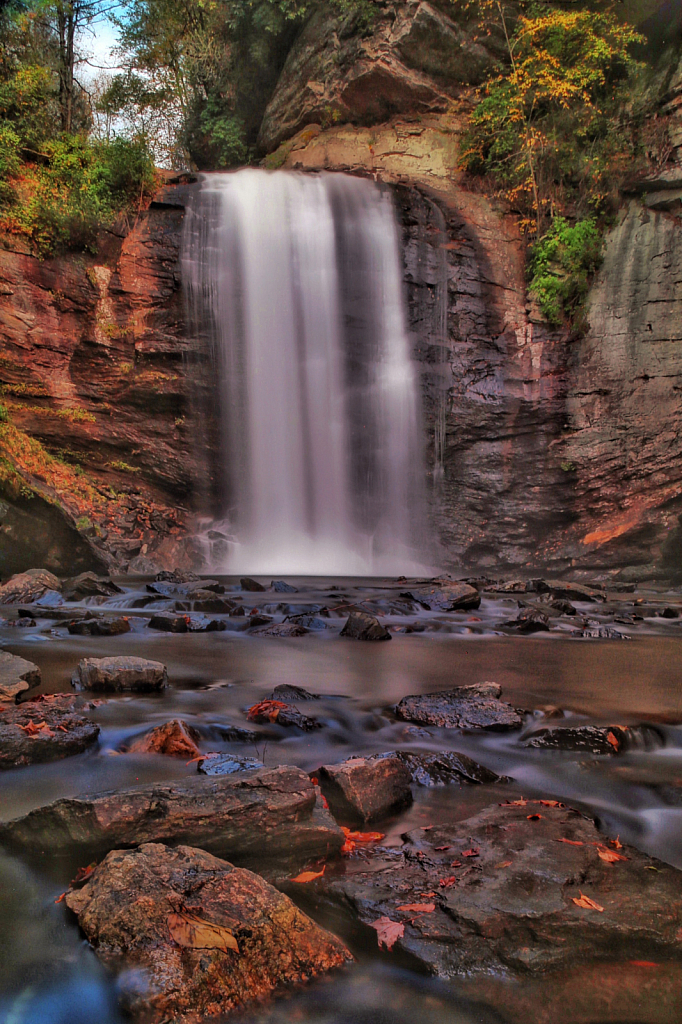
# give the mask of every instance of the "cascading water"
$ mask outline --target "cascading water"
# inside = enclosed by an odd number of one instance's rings
[[[213,568],[232,572],[365,575],[421,572],[418,536],[422,518],[423,457],[417,382],[404,316],[398,234],[390,196],[370,181],[339,174],[308,175],[248,169],[205,177],[186,218],[182,274],[196,334],[208,338],[218,394],[221,456],[219,468],[222,529],[230,539],[213,546]]]

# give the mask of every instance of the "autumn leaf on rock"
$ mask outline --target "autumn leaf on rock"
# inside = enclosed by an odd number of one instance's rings
[[[616,863],[620,861],[628,861],[627,857],[614,851],[610,850],[600,845],[597,850],[599,858],[609,864]]]
[[[410,913],[431,913],[435,911],[435,903],[425,903],[423,904],[410,904],[398,906],[398,911]]]
[[[612,731],[609,731],[606,738],[608,743],[617,751],[620,749],[620,743],[619,741]]]
[[[575,897],[572,897],[572,901],[578,906],[584,909],[591,909],[599,912],[603,912],[604,908],[587,896],[581,892],[579,898]]]
[[[615,849],[619,850],[623,848],[623,844],[619,842],[619,836],[617,836],[616,839],[609,840],[611,846],[612,845]]]
[[[462,852],[461,856],[469,858],[474,858],[480,856],[480,848],[471,848]]]
[[[450,888],[457,884],[457,877],[453,875],[439,880],[439,886],[443,888]]]
[[[557,807],[562,808],[564,805],[558,801],[554,800],[540,800],[539,803],[540,805],[548,807]]]
[[[385,838],[385,834],[378,832],[364,832],[352,831],[346,827],[342,826],[342,830],[346,838],[346,839],[358,843],[367,843],[378,842]]]
[[[505,861],[503,861],[493,866],[497,869],[500,869],[505,868],[511,866],[513,862],[509,860]]]
[[[291,880],[297,883],[307,883],[323,876],[325,871],[326,865],[318,872],[309,871],[303,872],[293,879]]]
[[[355,849],[356,843],[347,839],[342,846],[340,851],[342,855],[349,855]]]
[[[85,867],[79,868],[74,878],[70,884],[73,887],[85,881],[90,877],[97,866],[97,862],[93,861]]]
[[[404,935],[404,924],[393,921],[384,915],[369,925],[376,930],[379,948],[385,947],[390,951],[397,940]]]
[[[275,722],[281,710],[287,707],[286,703],[274,700],[264,700],[250,707],[247,712],[247,719],[254,721],[258,721],[263,719],[267,719],[272,722]]]
[[[167,921],[171,937],[179,946],[197,949],[220,949],[226,952],[229,948],[238,952],[238,944],[232,933],[225,928],[211,923],[196,916],[185,912],[167,914]]]
[[[561,838],[553,841],[557,842],[562,843],[569,845],[576,846],[582,846],[585,844],[581,841],[573,841],[569,839],[565,838]]]

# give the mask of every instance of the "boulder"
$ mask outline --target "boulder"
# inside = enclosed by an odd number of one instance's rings
[[[305,688],[290,684],[279,684],[274,689],[269,699],[287,702],[297,700],[307,701],[320,699],[320,695],[309,692]]]
[[[504,730],[521,728],[523,721],[522,715],[510,705],[499,699],[501,690],[498,684],[488,682],[430,694],[409,696],[402,699],[395,709],[396,717],[422,725],[429,725],[446,728]]]
[[[240,581],[241,590],[249,592],[264,592],[267,588],[258,582],[250,578],[241,578]]]
[[[110,657],[100,659],[90,658],[82,659],[72,679],[72,685],[91,690],[120,691],[128,690],[139,691],[156,691],[164,689],[167,684],[167,669],[162,663],[132,656]]]
[[[297,708],[283,701],[270,699],[262,701],[252,706],[247,713],[248,720],[261,724],[276,724],[283,727],[297,727],[307,732],[321,727],[317,721],[299,712]]]
[[[189,615],[164,615],[154,615],[148,623],[148,628],[161,631],[175,633],[185,633],[189,631]]]
[[[264,762],[252,757],[227,753],[209,755],[198,762],[198,773],[211,776],[230,775],[240,772],[265,768]]]
[[[67,628],[70,635],[108,636],[123,635],[131,630],[129,619],[124,616],[114,618],[97,618],[73,620],[69,622]]]
[[[545,584],[546,589],[551,593],[552,597],[565,600],[591,603],[598,602],[602,602],[606,600],[606,595],[604,591],[577,583],[552,580],[547,580]]]
[[[277,593],[298,593],[298,588],[280,580],[271,581],[270,588]]]
[[[612,627],[584,627],[586,628],[571,631],[570,635],[575,638],[588,639],[630,640],[631,637]]]
[[[211,592],[199,590],[192,595],[192,608],[194,611],[211,614],[244,614],[244,610],[240,608],[235,602],[227,598]]]
[[[286,622],[303,628],[310,631],[320,631],[325,630],[329,627],[325,620],[318,615],[308,614],[287,615]]]
[[[61,591],[61,584],[58,578],[52,573],[43,569],[32,569],[25,572],[13,575],[10,580],[0,586],[0,605],[25,604],[33,603],[41,597],[48,591],[57,592]]]
[[[190,571],[185,572],[181,570],[177,569],[173,571],[164,570],[157,573],[155,577],[155,581],[160,582],[168,582],[176,584],[181,584],[200,581],[201,577]]]
[[[480,605],[481,599],[478,590],[466,583],[436,580],[431,584],[404,592],[401,596],[414,600],[428,610],[449,611],[477,609]]]
[[[345,839],[342,832],[325,809],[316,807],[316,792],[308,776],[300,768],[285,767],[214,777],[202,775],[165,784],[147,784],[97,795],[62,799],[36,809],[22,817],[0,825],[0,843],[22,852],[77,855],[83,863],[112,849],[135,846],[145,842],[188,843],[240,862],[266,861],[277,857],[297,862],[338,852]]]
[[[339,764],[321,766],[318,773],[320,786],[333,814],[343,820],[365,822],[384,817],[412,803],[411,782],[411,773],[398,757],[387,756],[378,758],[352,758]]]
[[[134,738],[125,748],[127,753],[155,753],[186,759],[193,759],[202,755],[196,742],[199,738],[199,732],[181,719],[174,719],[149,731],[141,736]]]
[[[426,787],[442,786],[452,784],[489,784],[509,781],[505,776],[500,776],[465,755],[451,751],[423,754],[406,751],[394,751],[387,755],[378,755],[398,757],[408,769],[413,783]]]
[[[391,640],[391,633],[373,616],[361,611],[353,611],[349,616],[340,634],[342,636],[360,640],[375,641]]]
[[[28,701],[18,705],[4,705],[0,707],[0,770],[37,763],[49,762],[81,753],[97,741],[100,729],[96,723],[76,712],[72,696],[56,695],[39,702]]]
[[[306,905],[366,925],[368,938],[384,919],[398,934],[392,957],[406,955],[414,968],[443,978],[517,972],[519,977],[588,960],[625,960],[679,959],[682,922],[682,872],[599,833],[592,822],[573,810],[520,800],[513,805],[495,805],[466,820],[408,832],[401,851],[376,849],[369,869],[338,877],[326,876],[306,891]]]
[[[66,601],[79,601],[90,596],[112,596],[124,592],[113,581],[105,577],[100,577],[93,572],[86,572],[67,580],[63,585],[63,596]]]
[[[519,613],[516,619],[505,622],[503,626],[513,630],[518,633],[526,635],[542,631],[550,631],[548,615],[538,609],[524,608]]]
[[[5,651],[0,651],[0,705],[6,702],[14,702],[20,694],[41,683],[41,671],[37,665],[20,657],[15,656]]]
[[[535,729],[529,734],[523,735],[519,738],[525,747],[560,750],[597,755],[612,755],[632,750],[654,750],[663,746],[665,741],[661,732],[652,726],[643,726],[629,727],[620,726],[568,725],[564,719],[556,724]]]
[[[314,923],[287,897],[251,871],[241,869],[202,850],[183,845],[174,850],[160,843],[147,843],[133,851],[116,850],[108,854],[82,888],[66,895],[67,906],[78,916],[79,925],[105,965],[123,973],[119,981],[125,1009],[146,1024],[197,1024],[242,1008],[277,991],[302,982],[346,963],[353,958],[340,940]]]
[[[304,626],[293,623],[282,622],[278,623],[270,622],[266,625],[262,625],[257,628],[251,630],[251,636],[284,638],[295,637],[300,637],[307,634],[308,630]],[[258,617],[252,616],[252,621]]]

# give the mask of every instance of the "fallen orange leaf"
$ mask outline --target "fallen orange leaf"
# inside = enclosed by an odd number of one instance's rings
[[[620,743],[619,741],[612,731],[609,731],[606,738],[608,743],[617,751],[620,749]]]
[[[565,838],[555,839],[554,841],[574,846],[582,846],[585,844],[581,841],[573,841]]]
[[[587,896],[580,892],[580,898],[574,897],[571,899],[576,905],[584,909],[592,909],[603,913],[604,908]]]
[[[468,850],[462,852],[461,856],[469,858],[479,857],[480,853],[480,849],[472,847]]]
[[[219,752],[209,752],[211,753],[202,754],[187,761],[186,764],[187,765],[201,761],[219,756]]]
[[[74,878],[70,883],[71,887],[80,883],[88,879],[92,874],[97,865],[95,860],[85,867],[79,868]]]
[[[369,925],[376,930],[379,948],[384,946],[390,951],[397,940],[404,935],[404,924],[393,921],[384,915]]]
[[[627,857],[614,851],[608,849],[604,847],[598,847],[597,851],[600,858],[607,863],[611,864],[620,861],[628,861]]]
[[[307,883],[323,876],[325,871],[326,865],[325,865],[320,872],[307,871],[300,874],[291,881],[299,883]]]
[[[551,807],[561,807],[565,806],[560,802],[555,800],[540,800],[539,802],[542,806]]]
[[[257,721],[262,718],[267,718],[272,722],[276,721],[279,714],[282,709],[287,707],[286,703],[274,700],[264,700],[250,707],[247,712],[247,720]]]
[[[355,849],[356,843],[347,839],[342,846],[340,851],[342,855],[348,855]]]
[[[511,866],[513,862],[509,860],[505,861],[503,861],[493,866],[497,869],[505,868],[506,867]]]
[[[398,906],[398,911],[413,913],[430,913],[435,911],[435,903],[426,903],[424,904],[411,904]]]
[[[445,888],[449,888],[457,884],[457,877],[453,875],[439,880],[439,886]]]
[[[454,861],[449,865],[452,867],[460,867],[462,866],[462,862],[460,861]]]
[[[226,952],[230,948],[238,953],[238,944],[232,933],[225,928],[202,919],[192,914],[182,912],[168,914],[167,921],[171,937],[179,946],[197,949],[220,949]]]
[[[619,840],[619,836],[618,836],[613,840],[609,840],[610,844],[615,847],[614,848],[618,850],[623,848],[623,844],[621,844]]]
[[[385,838],[385,834],[378,832],[370,832],[364,833],[350,830],[346,827],[342,826],[342,830],[347,840],[350,840],[359,843],[366,843],[377,842]]]
[[[523,798],[513,801],[506,801],[504,805],[511,806],[515,806],[524,807],[527,805],[527,801]]]

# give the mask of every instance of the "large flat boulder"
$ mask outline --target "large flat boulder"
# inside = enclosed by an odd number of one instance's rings
[[[98,795],[62,799],[36,809],[22,817],[0,825],[0,843],[18,851],[57,854],[77,853],[80,858],[91,858],[117,848],[135,846],[145,842],[187,843],[242,863],[279,857],[297,860],[325,856],[340,849],[345,837],[328,813],[316,806],[316,791],[308,776],[298,768],[286,766],[221,776],[200,775],[168,784],[148,784]]]
[[[343,820],[364,822],[379,819],[411,803],[411,773],[398,757],[387,756],[383,758],[353,758],[338,764],[325,765],[320,768],[318,774],[321,789],[334,815]]]
[[[601,834],[590,821],[574,810],[535,801],[518,801],[513,804],[492,806],[465,821],[419,829],[405,835],[402,851],[375,849],[369,868],[335,878],[324,876],[305,890],[311,906],[342,914],[382,933],[381,919],[393,926],[394,952],[404,953],[419,969],[444,978],[466,975],[538,971],[617,956],[622,960],[682,960],[682,872]]]
[[[401,596],[411,599],[429,610],[448,611],[478,609],[482,600],[477,589],[467,583],[436,580],[429,584],[406,591]]]
[[[379,622],[376,617],[362,611],[352,611],[340,633],[341,636],[368,641],[383,641],[391,639],[391,633]]]
[[[99,726],[76,710],[74,696],[55,695],[40,701],[28,701],[21,704],[0,706],[0,769],[4,769],[57,760],[81,753],[96,742],[100,731]]]
[[[38,666],[31,662],[20,657],[15,656],[5,651],[0,651],[0,706],[4,703],[15,701],[21,693],[26,692],[31,688],[40,684],[41,678],[41,672]]]
[[[159,662],[131,656],[99,658],[88,658],[81,660],[72,679],[72,684],[85,690],[122,691],[126,690],[139,691],[159,691],[167,685],[167,671],[165,666]]]
[[[81,889],[67,894],[66,901],[100,959],[114,971],[122,971],[120,986],[125,1009],[148,1024],[195,1024],[242,1008],[288,986],[305,982],[353,959],[349,951],[337,937],[319,927],[288,898],[251,871],[241,869],[202,850],[184,846],[173,849],[159,843],[148,843],[133,851],[116,850],[108,854]]]
[[[25,572],[13,575],[8,581],[0,586],[0,605],[8,605],[32,603],[45,595],[46,591],[57,592],[61,591],[61,584],[58,578],[52,573],[43,569],[32,569]]]
[[[521,728],[523,721],[522,715],[509,704],[498,699],[502,690],[497,683],[484,683],[423,695],[415,695],[404,697],[394,709],[398,718],[419,724],[447,728],[505,730]]]

